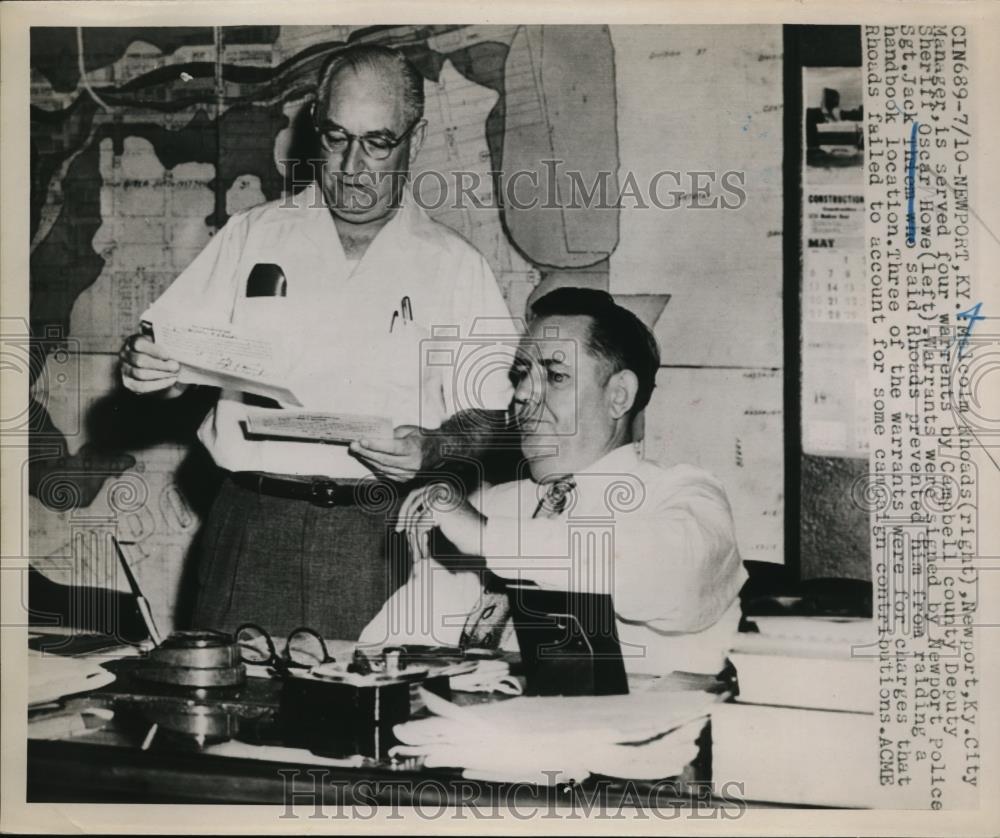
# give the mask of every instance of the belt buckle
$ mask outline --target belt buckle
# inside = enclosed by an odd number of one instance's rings
[[[334,507],[337,503],[335,494],[339,486],[335,481],[319,479],[311,481],[310,487],[311,503],[318,506],[325,507]]]

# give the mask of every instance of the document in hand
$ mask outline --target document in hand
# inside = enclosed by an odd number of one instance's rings
[[[355,414],[340,414],[278,410],[249,413],[246,420],[246,431],[248,435],[270,438],[309,441],[324,443],[348,443],[353,440],[368,439],[391,439],[393,435],[392,421],[387,417]]]
[[[597,696],[521,697],[494,703],[460,707],[422,690],[427,708],[438,715],[397,725],[394,732],[403,744],[392,750],[398,756],[423,756],[427,767],[460,767],[467,778],[549,784],[585,779],[591,773],[634,779],[658,779],[678,775],[698,754],[697,740],[711,707],[724,696],[698,691]]]
[[[244,392],[276,400],[280,403],[301,406],[301,401],[287,385],[292,358],[287,348],[287,337],[243,329],[231,324],[207,324],[159,319],[155,323],[143,320],[143,329],[153,337],[155,343],[182,366],[178,380],[182,383],[199,384]]]

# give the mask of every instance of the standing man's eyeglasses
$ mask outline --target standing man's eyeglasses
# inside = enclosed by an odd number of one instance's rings
[[[398,138],[387,132],[373,132],[360,135],[352,134],[333,122],[313,123],[319,136],[322,147],[327,151],[335,153],[344,153],[355,139],[359,142],[366,157],[375,161],[387,159],[394,149],[400,145],[423,120],[418,116]]]

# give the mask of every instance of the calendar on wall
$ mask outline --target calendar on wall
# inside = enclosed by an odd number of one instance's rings
[[[809,306],[803,310],[803,318],[814,323],[862,323],[866,322],[865,305],[867,300],[864,282],[864,267],[862,254],[852,247],[846,252],[843,246],[837,250],[816,249],[809,254],[807,270],[804,277],[803,294],[803,303]]]
[[[868,294],[865,279],[863,233],[864,228],[862,75],[860,67],[803,68],[804,120],[804,148],[802,224],[802,452],[815,456],[867,457],[870,406],[866,349]]]

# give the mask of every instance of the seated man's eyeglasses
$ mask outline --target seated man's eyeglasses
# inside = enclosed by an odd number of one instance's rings
[[[360,135],[353,134],[332,122],[315,123],[315,129],[319,136],[322,147],[327,151],[335,153],[345,153],[353,140],[357,140],[360,144],[365,156],[373,160],[383,160],[390,156],[393,150],[401,144],[422,121],[418,116],[398,138],[387,132],[373,132]]]

